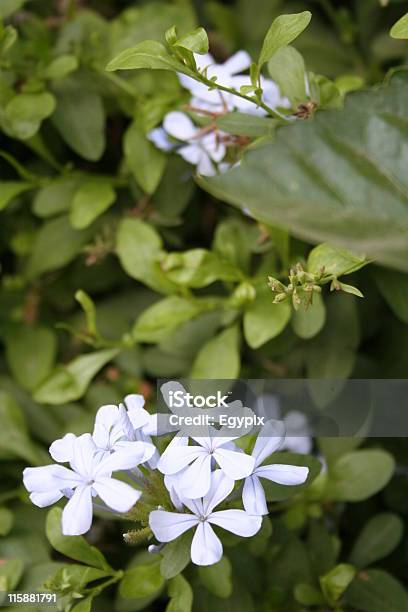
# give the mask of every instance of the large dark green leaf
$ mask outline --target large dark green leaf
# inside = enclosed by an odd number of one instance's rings
[[[407,139],[408,131],[408,71],[397,72],[388,84],[378,89],[353,93],[349,96],[344,109],[317,113],[314,120],[297,122],[292,126],[279,128],[276,141],[249,151],[240,167],[210,179],[200,179],[201,186],[222,199],[249,210],[254,217],[266,223],[285,225],[296,235],[311,242],[328,241],[360,253],[364,252],[387,265],[408,271],[408,175],[406,171],[408,159]]]
[[[359,574],[346,592],[346,601],[355,609],[364,612],[408,612],[408,596],[405,590],[398,581],[386,572],[379,570],[368,570]]]

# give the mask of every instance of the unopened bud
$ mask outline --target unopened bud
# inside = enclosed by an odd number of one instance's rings
[[[276,304],[280,303],[286,300],[288,296],[287,295],[286,293],[280,293],[274,298],[273,303]]]

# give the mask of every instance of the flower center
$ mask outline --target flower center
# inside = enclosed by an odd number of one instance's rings
[[[202,515],[200,516],[199,517],[199,521],[201,522],[205,522],[206,520],[206,516]]]

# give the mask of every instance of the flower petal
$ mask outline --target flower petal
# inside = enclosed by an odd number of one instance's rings
[[[169,151],[173,149],[175,145],[169,138],[166,131],[161,127],[157,127],[149,132],[147,136],[150,141],[159,149],[165,151]]]
[[[267,506],[265,493],[259,479],[255,474],[246,478],[244,484],[242,498],[245,511],[253,515],[263,515],[268,514],[268,510]]]
[[[251,474],[255,465],[255,461],[253,457],[241,452],[237,452],[223,448],[217,448],[213,454],[213,456],[220,468],[224,471],[226,475],[235,480],[243,478]]]
[[[90,529],[92,522],[92,494],[90,486],[79,486],[77,488],[65,507],[62,514],[62,533],[65,535],[81,535],[85,533]]]
[[[112,444],[112,433],[118,421],[119,413],[117,405],[104,405],[97,411],[92,438],[96,446],[102,449],[110,449]]]
[[[221,560],[223,552],[223,548],[220,540],[213,530],[210,524],[207,521],[199,523],[194,535],[191,546],[191,560],[197,565],[205,566],[214,564]]]
[[[200,498],[207,494],[210,488],[211,482],[211,455],[207,450],[200,448],[201,453],[185,471],[184,471],[179,480],[179,484],[182,495],[190,499],[195,499]]]
[[[57,490],[51,490],[44,492],[34,492],[29,495],[30,499],[33,504],[41,508],[47,507],[60,500],[64,495],[61,491]]]
[[[187,141],[194,137],[198,130],[188,115],[179,111],[175,111],[167,114],[164,119],[163,126],[167,133],[179,140],[183,141]]]
[[[23,479],[24,485],[29,492],[34,492],[38,493],[61,490],[65,488],[71,488],[83,484],[83,478],[65,466],[57,465],[50,465],[31,468],[26,468],[23,473]]]
[[[70,462],[73,456],[74,448],[74,443],[76,436],[72,433],[68,433],[62,438],[54,441],[49,448],[50,455],[55,461],[64,463],[65,462]]]
[[[280,448],[284,442],[285,434],[285,425],[283,421],[275,420],[268,420],[259,433],[251,455],[255,458],[255,465],[258,466],[269,456]]]
[[[153,455],[155,449],[153,445],[148,445],[147,443],[135,441],[127,444],[126,447],[122,447],[117,451],[106,457],[96,466],[93,472],[93,477],[109,475],[115,471],[132,469],[144,461],[148,458]]]
[[[76,438],[73,447],[74,452],[70,464],[74,471],[83,476],[86,477],[90,476],[94,468],[95,461],[94,461],[97,448],[90,434],[86,433]]]
[[[209,490],[203,499],[203,509],[205,516],[212,512],[215,507],[228,497],[234,487],[234,480],[225,475],[225,473],[221,470],[215,470],[211,475],[211,485]]]
[[[197,143],[184,146],[178,149],[177,152],[184,160],[193,165],[197,165],[200,161],[203,153],[200,147]]]
[[[299,466],[279,464],[274,464],[258,467],[254,472],[258,477],[267,479],[279,484],[286,485],[299,485],[304,483],[308,476],[309,468],[303,466]]]
[[[145,403],[145,400],[143,396],[139,394],[130,394],[125,397],[125,403],[130,420],[134,429],[139,429],[143,427],[149,423],[150,419],[150,414],[143,407]]]
[[[107,506],[119,512],[128,512],[141,497],[141,492],[135,489],[129,485],[116,479],[105,477],[100,477],[93,483],[92,487]]]
[[[183,438],[175,437],[166,449],[158,462],[158,469],[164,474],[174,474],[186,467],[199,456],[204,454],[208,454],[207,450],[199,446],[187,446],[178,442],[174,444],[174,441],[180,440]]]
[[[251,63],[251,57],[246,51],[240,50],[230,57],[223,65],[223,69],[227,71],[231,75],[238,74],[246,70],[250,67]]]
[[[200,156],[196,169],[198,174],[202,176],[214,176],[216,173],[216,168],[212,162],[210,157],[207,152],[203,150]]]
[[[158,541],[163,542],[168,542],[174,540],[189,529],[198,524],[199,520],[195,515],[178,513],[159,510],[155,510],[150,513],[149,520],[149,525]]]
[[[249,514],[243,510],[235,509],[227,510],[214,512],[208,516],[208,521],[211,523],[242,537],[248,537],[252,536],[259,531],[262,523],[262,517]]]

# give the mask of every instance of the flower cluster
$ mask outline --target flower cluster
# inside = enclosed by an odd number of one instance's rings
[[[283,485],[302,485],[308,477],[308,467],[265,463],[266,459],[285,443],[285,427],[283,422],[270,419],[259,432],[250,455],[246,453],[233,441],[240,437],[228,432],[228,428],[216,429],[208,426],[207,435],[196,437],[176,432],[161,454],[151,438],[157,436],[157,415],[149,414],[144,408],[144,398],[138,394],[125,397],[124,404],[102,406],[97,413],[93,433],[79,436],[69,433],[50,446],[50,453],[56,464],[24,469],[24,482],[33,503],[40,507],[48,506],[66,497],[68,501],[62,513],[62,530],[65,535],[78,535],[86,532],[91,528],[93,508],[123,514],[130,512],[143,495],[150,503],[147,519],[151,536],[163,543],[173,540],[191,528],[195,529],[191,547],[191,560],[198,565],[209,565],[218,562],[222,555],[222,543],[211,527],[215,525],[240,536],[250,537],[260,529],[263,515],[268,513],[266,497],[261,481],[265,479]],[[161,479],[166,496],[151,503],[151,483],[157,475]],[[236,507],[242,495],[243,509]],[[224,509],[214,510],[224,501]],[[113,472],[117,472],[119,477],[112,477]],[[61,463],[69,463],[70,468],[66,467]]]
[[[265,115],[266,111],[249,100],[215,88],[211,89],[205,84],[179,73],[178,77],[182,86],[190,92],[191,97],[188,109],[191,113],[208,117],[209,123],[201,127],[196,126],[188,114],[178,111],[168,113],[164,118],[162,127],[155,128],[149,135],[150,140],[159,148],[165,151],[174,150],[188,162],[196,167],[198,173],[204,176],[210,176],[229,167],[228,162],[220,163],[226,157],[228,144],[236,144],[234,138],[218,129],[215,121],[218,117],[235,110],[246,113]],[[252,60],[246,51],[239,51],[222,64],[217,64],[210,54],[194,54],[198,70],[204,72],[207,78],[238,92],[243,88],[251,86],[250,75],[240,74],[249,69]],[[278,87],[272,80],[261,76],[259,85],[262,90],[263,101],[271,108],[288,107],[288,100],[282,97]]]

